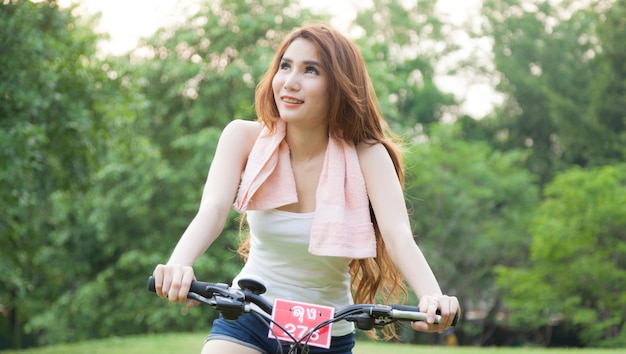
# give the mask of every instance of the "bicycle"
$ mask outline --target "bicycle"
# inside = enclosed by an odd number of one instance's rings
[[[281,303],[281,308],[287,305],[287,310],[296,317],[302,319],[307,312],[312,313],[311,309],[315,309],[315,317],[323,314],[326,319],[319,322],[313,327],[299,325],[279,323],[273,316],[277,313],[275,306],[261,295],[267,291],[263,281],[252,276],[238,280],[239,288],[235,288],[223,283],[213,283],[198,281],[192,281],[187,298],[212,306],[227,320],[235,320],[244,313],[249,313],[270,322],[268,326],[270,335],[278,341],[278,353],[283,354],[282,346],[285,341],[289,341],[290,347],[288,354],[306,354],[309,350],[309,345],[324,346],[319,344],[312,344],[311,341],[323,341],[322,335],[327,335],[329,344],[330,336],[329,328],[332,323],[343,320],[354,322],[357,328],[361,330],[369,330],[386,326],[398,321],[426,321],[426,313],[420,312],[419,307],[403,305],[357,304],[349,305],[336,310],[322,306],[292,302]],[[150,276],[148,282],[148,290],[156,293],[154,277]],[[454,318],[452,326],[456,325],[459,319],[458,312]],[[437,315],[434,323],[438,323],[441,317]]]

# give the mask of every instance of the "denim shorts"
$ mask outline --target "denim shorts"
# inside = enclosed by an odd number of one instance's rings
[[[214,339],[224,340],[242,345],[257,350],[262,353],[267,354],[273,354],[278,353],[278,343],[276,339],[268,338],[269,321],[262,320],[251,314],[244,314],[234,321],[228,321],[221,317],[214,321],[210,334],[207,336],[206,341]],[[352,333],[344,336],[332,337],[330,350],[316,347],[309,347],[309,354],[352,354],[352,349],[355,345],[354,334]],[[290,345],[282,343],[283,353],[288,353]]]

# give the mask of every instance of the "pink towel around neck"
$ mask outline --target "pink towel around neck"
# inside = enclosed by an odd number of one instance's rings
[[[376,239],[370,215],[369,204],[365,183],[355,147],[340,139],[330,138],[328,145],[316,194],[316,208],[310,237],[309,252],[315,255],[345,257],[354,259],[376,257]],[[262,130],[250,153],[234,206],[237,211],[272,209],[297,202],[298,198],[289,155],[289,149],[284,139],[286,132],[286,122],[279,120],[275,133],[270,134],[266,127]]]

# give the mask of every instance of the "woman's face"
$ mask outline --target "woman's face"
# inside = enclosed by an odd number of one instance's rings
[[[310,126],[326,122],[328,111],[327,74],[322,69],[317,49],[310,40],[298,38],[289,45],[282,58],[277,71],[273,78],[272,85],[276,104],[281,118],[287,122],[302,124]]]

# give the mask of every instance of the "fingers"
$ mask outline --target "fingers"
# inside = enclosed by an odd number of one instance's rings
[[[452,323],[456,314],[460,309],[459,303],[457,297],[437,294],[430,296],[424,296],[420,299],[419,308],[428,315],[426,321],[416,322],[412,324],[413,328],[418,331],[431,332],[437,332],[441,333],[446,329],[452,326]],[[440,316],[440,320],[438,324],[434,323],[438,314]]]
[[[158,296],[162,298],[165,297],[163,291],[164,271],[164,267],[166,267],[162,264],[158,264],[153,272],[153,276],[155,283],[155,289]]]
[[[183,271],[181,281],[178,287],[178,303],[184,303],[186,300],[187,295],[191,286],[191,282],[196,279],[194,277],[193,271],[189,271],[185,269],[187,271]],[[189,268],[191,267],[186,267]]]
[[[186,305],[188,309],[189,309],[196,306],[200,305],[200,302],[199,302],[195,300],[188,300]]]
[[[440,311],[441,319],[439,326],[442,331],[452,326],[452,324],[457,313],[460,309],[459,303],[456,297],[445,296],[445,301],[441,301]]]
[[[168,265],[158,264],[153,273],[153,276],[155,280],[155,289],[158,296],[162,298],[166,298],[173,303],[184,303],[188,294],[191,283],[195,278],[194,273],[192,268],[188,266],[174,265]]]
[[[434,295],[429,299],[428,303],[427,312],[427,320],[426,322],[430,324],[434,324],[436,319],[437,311],[440,306],[440,304],[439,295]]]

